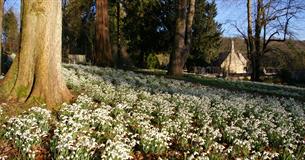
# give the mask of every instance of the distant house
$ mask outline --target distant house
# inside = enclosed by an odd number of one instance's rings
[[[87,60],[86,59],[86,55],[74,54],[68,54],[68,61],[69,63],[78,64],[86,64]]]
[[[169,54],[165,53],[159,53],[157,54],[156,55],[156,56],[161,67],[165,67],[169,64],[170,58]]]
[[[224,73],[237,74],[246,74],[248,69],[248,63],[247,59],[240,53],[241,52],[235,51],[234,45],[234,41],[232,39],[231,46],[231,51],[229,52],[225,52],[220,54],[218,58],[213,64],[213,66],[221,68],[221,69]]]

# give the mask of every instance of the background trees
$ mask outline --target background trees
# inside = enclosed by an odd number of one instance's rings
[[[176,1],[172,0],[149,0],[143,1],[141,0],[123,1],[123,5],[126,15],[123,19],[123,30],[129,49],[131,56],[135,61],[135,64],[140,67],[146,67],[146,59],[149,54],[159,52],[167,52],[171,49],[173,49],[173,47],[176,13]]]
[[[222,33],[221,28],[221,24],[217,23],[215,19],[217,15],[217,9],[215,1],[211,1],[199,0],[201,1],[196,1],[195,14],[193,28],[193,33],[191,51],[190,56],[187,63],[188,66],[205,66],[210,64],[218,56],[219,52],[219,47],[221,43],[221,37]]]
[[[146,67],[151,66],[147,60],[159,53],[163,53],[165,57],[169,57],[169,53],[173,51],[175,47],[174,43],[176,26],[175,26],[177,14],[177,1],[171,0],[117,0],[110,0],[108,6],[109,26],[108,26],[111,45],[113,62],[115,64],[124,66],[133,64],[137,67]],[[87,57],[92,60],[93,53],[97,47],[95,41],[95,28],[96,6],[95,1],[89,1],[82,0],[78,1],[70,0],[71,1],[63,0],[65,2],[63,7],[64,11],[63,46],[64,52],[72,54],[87,54]],[[195,36],[191,40],[194,45],[190,48],[191,58],[188,64],[195,65],[199,65],[206,64],[211,61],[216,56],[218,44],[220,41],[220,25],[215,22],[216,10],[216,6],[215,2],[199,1],[195,3],[198,10],[195,14],[195,23],[191,29]]]
[[[17,53],[19,50],[19,29],[16,15],[15,14],[12,9],[9,9],[4,15],[3,33],[4,37],[4,50],[10,53]]]
[[[261,73],[261,61],[264,54],[270,51],[269,44],[272,42],[284,42],[291,33],[289,29],[291,25],[291,21],[296,15],[300,10],[304,9],[304,3],[298,0],[292,0],[278,1],[270,0],[266,1],[262,0],[247,0],[248,30],[246,34],[237,28],[244,38],[247,45],[247,51],[248,57],[251,63],[251,80],[255,81],[259,81]]]
[[[63,40],[63,57],[67,59],[67,54],[86,54],[89,60],[95,49],[95,41],[94,43],[95,35],[95,6],[94,1],[82,0],[62,0],[63,4]]]

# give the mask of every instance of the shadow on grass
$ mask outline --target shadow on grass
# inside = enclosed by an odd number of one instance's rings
[[[172,79],[185,81],[187,82],[196,83],[212,87],[237,91],[243,91],[249,93],[260,94],[262,95],[273,96],[289,98],[294,98],[298,100],[305,101],[305,88],[301,88],[293,86],[281,85],[264,83],[260,82],[255,82],[236,80],[227,80],[219,78],[214,78],[206,77],[198,75],[190,74],[185,74],[181,77],[169,76],[165,70],[159,70],[137,69],[133,69],[132,71],[139,73],[158,76],[159,77],[163,76],[164,77]]]

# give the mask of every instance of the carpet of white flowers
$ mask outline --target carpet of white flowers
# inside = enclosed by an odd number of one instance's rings
[[[115,160],[134,159],[141,157],[145,159],[283,159],[305,159],[305,103],[291,99],[256,95],[214,88],[160,77],[143,75],[132,72],[112,69],[73,65],[65,65],[63,72],[69,87],[81,94],[73,104],[64,104],[58,113],[52,113],[44,108],[35,107],[20,116],[11,118],[4,124],[5,138],[15,143],[24,158],[35,159],[35,148],[45,142],[45,137],[50,136],[48,144],[51,158],[61,160],[111,159]]]

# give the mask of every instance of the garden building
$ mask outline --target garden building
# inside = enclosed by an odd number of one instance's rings
[[[232,39],[231,46],[231,50],[230,52],[226,52],[220,53],[219,57],[218,58],[214,63],[214,66],[217,66],[221,68],[221,69],[224,73],[235,74],[246,74],[248,70],[248,61],[240,52],[236,51],[235,50],[234,46],[234,42]]]

